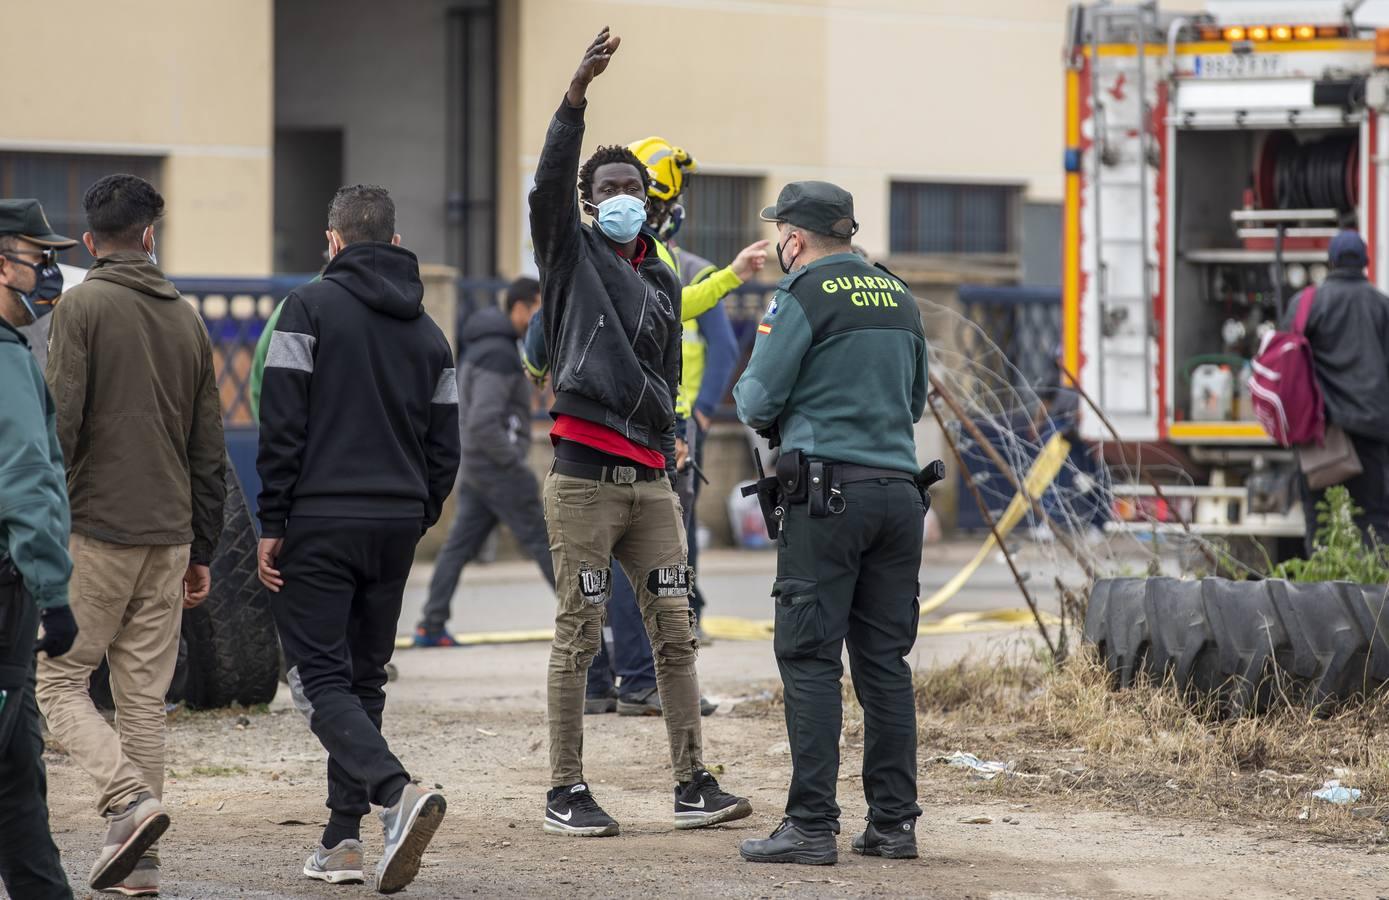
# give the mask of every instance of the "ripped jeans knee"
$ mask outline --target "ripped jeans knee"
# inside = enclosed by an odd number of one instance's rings
[[[658,664],[686,665],[694,663],[697,657],[697,640],[695,636],[694,615],[684,597],[675,602],[675,598],[659,598],[648,611],[646,624],[655,660]]]
[[[565,670],[573,672],[587,669],[601,647],[603,611],[602,607],[591,607],[580,612],[564,614],[557,618],[552,648],[554,658],[563,660]]]

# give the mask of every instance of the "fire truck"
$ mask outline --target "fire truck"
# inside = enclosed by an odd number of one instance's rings
[[[1254,418],[1245,382],[1262,333],[1273,327],[1302,288],[1327,276],[1326,246],[1340,227],[1358,227],[1370,250],[1369,278],[1384,292],[1389,286],[1389,29],[1377,31],[1354,22],[1351,2],[1333,22],[1251,17],[1253,3],[1241,4],[1240,22],[1165,11],[1154,2],[1135,5],[1076,3],[1069,10],[1065,51],[1065,177],[1061,363],[1104,414],[1081,414],[1081,436],[1104,444],[1110,463],[1168,463],[1185,474],[1163,489],[1170,507],[1142,483],[1115,484],[1118,505],[1131,514],[1143,510],[1175,529],[1180,516],[1198,533],[1300,538],[1304,531],[1292,451],[1276,447]]]

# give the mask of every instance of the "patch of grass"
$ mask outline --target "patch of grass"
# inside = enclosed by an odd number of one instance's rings
[[[1313,540],[1313,553],[1306,559],[1293,559],[1271,569],[1270,577],[1306,582],[1344,580],[1364,584],[1384,584],[1389,581],[1389,566],[1386,562],[1386,550],[1373,534],[1367,543],[1356,524],[1356,517],[1363,516],[1364,510],[1354,504],[1346,488],[1339,485],[1329,489],[1317,506],[1318,527]]]
[[[190,774],[195,776],[212,777],[223,777],[240,776],[248,774],[247,768],[237,766],[195,766],[190,770]]]
[[[248,707],[236,704],[227,707],[212,709],[192,709],[181,703],[168,713],[170,720],[178,719],[192,721],[203,721],[220,719],[269,715],[271,711],[269,704],[258,704]]]
[[[1128,810],[1200,819],[1297,824],[1329,839],[1385,841],[1389,807],[1389,698],[1384,691],[1320,717],[1281,694],[1265,715],[1223,719],[1217,699],[1186,699],[1171,685],[1145,685],[1121,692],[1111,690],[1109,675],[1088,647],[1054,671],[1020,654],[921,671],[915,679],[921,742],[937,751],[966,750],[982,758],[1015,762],[1017,775],[978,784],[1008,796],[1063,795]],[[1332,777],[1364,792],[1352,808],[1312,799],[1310,793]]]

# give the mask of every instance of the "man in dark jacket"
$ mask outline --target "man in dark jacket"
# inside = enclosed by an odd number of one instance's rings
[[[109,175],[86,192],[84,206],[90,229],[82,239],[96,260],[85,281],[68,291],[54,313],[46,378],[54,396],[72,511],[73,611],[81,631],[73,649],[62,658],[39,661],[38,702],[56,739],[100,787],[96,810],[108,820],[107,835],[90,877],[92,887],[158,890],[158,857],[149,851],[170,821],[161,803],[165,766],[165,697],[176,667],[182,611],[204,601],[211,585],[209,568],[222,525],[225,467],[222,415],[209,336],[198,312],[182,298],[155,263],[155,228],[165,201],[147,181],[131,175]],[[110,726],[87,694],[90,674],[106,658],[119,729]]]
[[[378,890],[389,894],[410,884],[447,805],[441,793],[415,785],[380,733],[387,675],[405,585],[419,538],[437,519],[455,480],[459,459],[457,387],[451,350],[440,328],[423,312],[423,288],[415,255],[399,246],[393,201],[381,187],[357,185],[339,189],[330,207],[327,232],[330,260],[320,281],[299,288],[285,299],[267,354],[260,411],[260,578],[277,596],[274,611],[295,698],[328,753],[328,827],[303,869],[305,876],[334,883],[363,880],[360,819],[378,804],[386,842],[376,869]]]
[[[516,279],[507,289],[505,311],[491,305],[468,316],[461,338],[465,349],[458,370],[459,418],[463,462],[460,472],[458,507],[450,532],[437,557],[424,612],[415,634],[415,646],[454,646],[454,641],[445,630],[452,599],[465,566],[475,558],[498,521],[507,526],[553,588],[555,581],[538,485],[526,461],[530,444],[532,389],[518,352],[517,342],[540,305],[540,283],[525,277]]]
[[[72,567],[68,551],[69,511],[61,452],[56,430],[56,409],[20,328],[47,312],[61,287],[61,275],[54,279],[56,251],[77,243],[53,233],[36,200],[4,200],[0,202],[0,380],[5,392],[0,408],[0,836],[0,878],[10,897],[40,900],[71,900],[72,894],[49,828],[42,735],[34,695],[35,652],[61,658],[77,637],[77,626],[68,604],[68,583]],[[42,619],[45,638],[36,647],[34,638]]]
[[[675,466],[675,401],[680,369],[680,284],[673,269],[660,258],[655,239],[641,233],[647,217],[648,177],[643,163],[625,146],[602,147],[580,168],[586,88],[607,66],[620,41],[604,29],[588,47],[547,133],[530,198],[531,233],[541,276],[545,341],[553,362],[555,461],[543,491],[557,583],[558,607],[548,678],[551,784],[543,817],[546,832],[593,837],[618,833],[618,825],[595,801],[583,777],[582,742],[586,673],[600,645],[604,607],[611,593],[610,558],[617,558],[640,593],[639,603],[656,655],[657,681],[665,716],[675,780],[674,817],[678,828],[696,828],[750,815],[749,801],[724,793],[703,765],[695,639],[688,606],[689,581],[682,514],[672,485]],[[596,221],[581,224],[579,198]]]
[[[1312,348],[1316,376],[1323,395],[1328,424],[1339,426],[1349,435],[1362,464],[1363,472],[1344,483],[1353,501],[1365,511],[1356,522],[1367,534],[1372,528],[1382,543],[1389,539],[1389,299],[1366,280],[1367,253],[1365,243],[1356,231],[1341,231],[1329,245],[1328,261],[1333,269],[1316,291],[1304,332]],[[1302,481],[1307,546],[1310,551],[1316,528],[1316,505],[1326,495],[1324,490],[1310,490],[1304,477]],[[1283,329],[1291,331],[1298,303],[1292,302],[1284,315]]]

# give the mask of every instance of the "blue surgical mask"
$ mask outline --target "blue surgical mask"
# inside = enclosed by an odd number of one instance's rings
[[[622,194],[604,201],[596,206],[596,219],[599,227],[608,238],[619,244],[625,244],[636,238],[648,218],[645,203],[637,197],[627,194]]]

